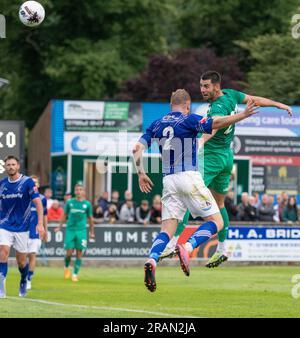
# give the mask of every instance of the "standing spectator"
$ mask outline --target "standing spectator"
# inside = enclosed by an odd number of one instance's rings
[[[145,225],[149,223],[150,219],[150,214],[149,203],[147,200],[143,200],[142,199],[141,204],[136,210],[136,219],[139,224],[143,224]]]
[[[290,223],[299,221],[298,220],[298,211],[297,206],[296,199],[294,196],[290,196],[287,204],[283,211],[283,216],[282,214],[283,221]]]
[[[134,207],[133,202],[132,200],[127,200],[123,205],[121,208],[120,213],[120,220],[127,223],[131,223],[134,222],[135,218],[135,211]]]
[[[270,199],[268,195],[266,194],[265,193],[262,197],[262,200],[260,205],[258,209],[258,217],[260,221],[269,222],[273,222],[273,217],[275,213],[275,211],[273,205],[270,204]]]
[[[104,221],[110,223],[108,224],[113,224],[120,219],[119,218],[119,214],[117,208],[118,207],[114,204],[110,204],[107,210],[104,214]]]
[[[281,206],[282,199],[281,195],[277,195],[277,203],[274,207],[274,211],[275,213],[273,217],[273,220],[276,222],[281,222],[282,220],[282,214],[283,210],[281,209],[280,208],[280,204]]]
[[[258,219],[256,204],[256,200],[254,196],[250,196],[248,204],[245,209],[244,212],[244,220],[247,221],[257,221]]]
[[[226,196],[224,202],[225,207],[227,211],[228,215],[230,221],[236,221],[237,213],[238,213],[238,209],[234,202],[234,193],[233,191],[229,191]]]
[[[111,200],[109,205],[114,204],[117,208],[119,211],[120,205],[119,196],[119,192],[115,190],[113,190],[111,194]]]
[[[51,221],[60,221],[63,215],[63,209],[60,205],[59,201],[57,200],[53,200],[52,206],[48,209],[48,220]]]
[[[245,210],[249,203],[249,196],[247,192],[243,192],[241,196],[241,202],[238,206],[237,220],[240,221],[245,221]]]
[[[98,200],[98,206],[101,207],[103,212],[105,212],[108,208],[109,203],[108,198],[108,192],[104,191],[106,192],[103,192],[101,196]]]
[[[150,222],[156,224],[160,224],[161,222],[161,196],[159,195],[155,195],[153,199],[152,207],[150,213]]]
[[[47,209],[50,209],[52,205],[53,201],[52,196],[53,196],[53,192],[51,188],[46,188],[44,192],[44,196],[46,197],[47,201]]]
[[[281,222],[283,221],[283,211],[287,205],[288,201],[288,197],[289,198],[287,193],[283,191],[280,195],[280,202],[278,206],[279,217]]]

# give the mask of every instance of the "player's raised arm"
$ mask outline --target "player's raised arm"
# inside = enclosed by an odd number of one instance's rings
[[[153,184],[151,180],[146,174],[143,165],[143,152],[145,148],[144,144],[140,143],[142,142],[137,142],[133,150],[133,156],[134,162],[139,178],[139,186],[141,191],[147,193],[149,193],[152,189]]]
[[[258,107],[253,101],[249,100],[247,104],[246,109],[242,112],[234,115],[226,116],[219,116],[213,117],[212,129],[219,129],[227,127],[240,121],[245,119],[250,116],[255,114],[259,111],[257,111]]]
[[[36,229],[39,234],[41,240],[42,239],[43,239],[45,234],[44,223],[44,215],[42,202],[40,198],[38,197],[36,198],[34,198],[33,201],[36,207],[38,218],[38,223]]]
[[[275,108],[286,110],[291,117],[293,115],[291,107],[280,102],[274,101],[270,99],[262,97],[247,95],[246,96],[243,102],[244,103],[249,103],[247,102],[252,101],[254,102],[256,106],[267,107],[277,107]]]

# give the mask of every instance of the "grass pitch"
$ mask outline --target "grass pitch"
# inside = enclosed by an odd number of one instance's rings
[[[166,267],[162,266],[157,269],[157,289],[156,293],[150,293],[143,284],[143,265],[139,268],[82,268],[78,284],[63,278],[63,269],[39,267],[33,280],[33,287],[25,300],[18,297],[19,274],[16,268],[10,268],[7,280],[7,299],[0,299],[0,318],[15,317],[64,318],[68,317],[127,318],[168,318],[201,317],[300,317],[300,298],[296,299],[292,297],[291,290],[294,285],[291,281],[293,275],[300,273],[299,267],[262,266],[258,267],[222,267],[212,270],[202,267],[192,267],[190,278],[185,277],[179,267]]]

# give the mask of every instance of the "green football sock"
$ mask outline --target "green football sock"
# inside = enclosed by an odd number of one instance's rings
[[[218,233],[218,238],[219,242],[223,243],[226,239],[228,234],[229,223],[229,219],[227,211],[225,207],[220,209],[220,212],[222,216],[224,225],[221,231],[219,232]]]
[[[183,221],[181,221],[178,225],[177,229],[174,236],[176,237],[180,236],[180,235],[183,231],[185,227],[188,223],[189,218],[190,214],[189,210],[187,210],[184,216]]]
[[[74,273],[76,276],[79,272],[81,266],[82,260],[77,258],[75,261],[74,268]]]
[[[71,257],[69,257],[65,256],[64,261],[65,263],[65,267],[68,268],[70,264],[71,260]]]

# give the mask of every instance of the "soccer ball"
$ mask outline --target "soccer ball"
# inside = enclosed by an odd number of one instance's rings
[[[36,1],[25,1],[21,6],[19,10],[19,17],[21,22],[25,25],[31,27],[37,26],[42,23],[45,17],[45,11],[42,5]]]

